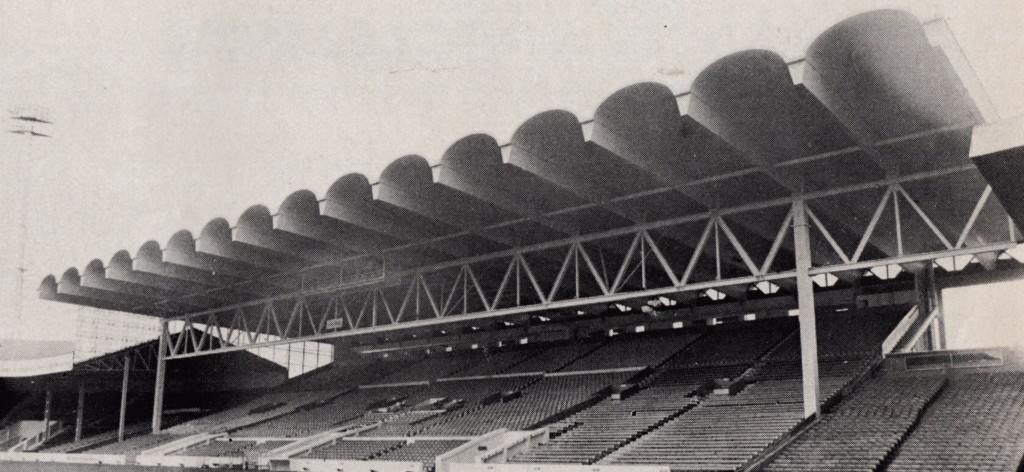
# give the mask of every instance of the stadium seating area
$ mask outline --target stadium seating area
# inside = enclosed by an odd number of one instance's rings
[[[777,404],[738,404],[727,407],[699,406],[674,419],[655,431],[611,454],[599,463],[614,464],[668,464],[675,470],[736,470],[770,445],[778,438],[793,428],[800,421],[802,408],[798,403]]]
[[[674,387],[650,387],[622,401],[606,400],[551,427],[561,433],[542,446],[510,458],[510,462],[535,463],[568,463],[591,464],[609,452],[646,433],[689,408],[698,401],[684,390]]]
[[[432,470],[434,466],[434,461],[436,457],[446,452],[467,443],[463,440],[418,440],[406,444],[396,449],[391,449],[377,457],[377,460],[406,461],[424,463],[426,469]]]
[[[386,376],[381,376],[371,383],[380,384],[425,381],[448,377],[467,369],[482,361],[482,357],[478,355],[465,355],[461,353],[446,353],[437,355],[428,356],[419,362]]]
[[[847,395],[830,411],[803,431],[801,368],[796,318],[781,318],[565,343],[521,345],[505,350],[433,354],[421,360],[381,360],[322,369],[237,406],[169,428],[163,435],[144,434],[147,424],[130,425],[126,442],[116,443],[116,430],[90,436],[80,441],[50,444],[46,452],[67,451],[132,455],[196,432],[225,432],[229,434],[175,451],[169,455],[254,459],[295,440],[328,431],[350,431],[348,435],[298,453],[294,457],[333,460],[415,461],[431,468],[435,458],[475,437],[500,428],[519,430],[546,427],[551,437],[545,442],[507,457],[508,462],[610,465],[668,465],[674,470],[740,470],[755,461],[767,461],[764,470],[939,470],[984,463],[994,470],[1013,470],[1024,451],[1024,374],[994,373],[949,376],[941,370],[928,375],[882,371],[859,383],[878,357],[880,343],[900,318],[891,311],[882,311],[865,324],[861,314],[830,314],[818,323],[821,338],[820,401],[825,402]],[[883,326],[857,330],[856,326]]]
[[[677,394],[696,394],[693,407],[674,415],[661,426],[599,459],[598,464],[667,464],[678,470],[736,470],[798,424],[801,418],[800,392],[794,395],[777,382],[764,381],[748,386],[736,395],[707,395],[709,382],[719,380],[728,383],[744,378],[744,374],[792,333],[796,327],[785,320],[755,323],[759,329],[755,331],[745,327],[731,327],[721,330],[712,330],[667,364],[664,372],[651,378],[650,387],[676,389]]]
[[[310,404],[314,404],[339,395],[343,391],[335,390],[323,390],[319,391],[293,392],[276,392],[268,394],[230,409],[209,415],[168,428],[164,431],[170,434],[181,434],[185,435],[203,432],[218,432],[231,430],[270,419]]]
[[[862,385],[855,394],[832,413],[827,415],[789,446],[770,464],[766,467],[766,471],[869,470],[875,470],[897,445],[914,423],[927,403],[933,399],[943,385],[944,377],[898,378],[887,377],[869,380]]]
[[[63,453],[76,452],[114,442],[117,440],[118,434],[117,430],[111,430],[105,432],[85,437],[78,441],[69,441],[46,445],[40,452]],[[151,427],[151,423],[138,423],[125,426],[125,437],[129,438],[140,434],[144,434],[149,431]]]
[[[893,471],[952,470],[1019,470],[1024,456],[1024,373],[987,373],[953,376],[945,390],[920,420],[919,424],[902,445],[887,469]]]
[[[514,349],[496,351],[492,352],[486,351],[481,354],[482,360],[471,367],[458,373],[459,377],[483,376],[487,376],[499,374],[510,371],[512,367],[525,361],[537,353],[537,350],[525,348],[512,348]]]
[[[595,395],[601,390],[628,378],[629,373],[610,373],[604,374],[566,375],[546,377],[521,391],[521,396],[517,395],[507,399],[501,399],[455,417],[435,423],[432,427],[425,429],[423,434],[434,436],[470,436],[483,434],[499,428],[524,429],[534,426],[571,407],[576,406]]]
[[[88,448],[78,451],[93,454],[134,454],[157,446],[161,444],[183,438],[188,435],[178,434],[162,433],[136,436],[128,439],[122,442],[115,442],[94,448]]]
[[[594,351],[564,367],[563,371],[582,371],[636,367],[641,368],[658,364],[668,357],[676,353],[696,339],[697,335],[692,333],[687,333],[677,336],[658,336],[630,337],[607,343]]]
[[[334,426],[354,421],[361,417],[370,404],[378,404],[395,403],[408,394],[410,389],[395,388],[383,391],[372,389],[367,390],[355,389],[343,394],[317,402],[308,404],[291,413],[231,431],[234,436],[243,437],[302,437],[324,431]]]
[[[316,448],[301,455],[301,457],[324,459],[351,460],[366,460],[374,458],[386,452],[396,449],[404,444],[404,441],[388,440],[364,440],[340,439]]]
[[[503,373],[526,373],[557,372],[574,361],[588,354],[601,346],[602,341],[592,341],[588,342],[575,342],[537,348],[534,354],[525,359],[521,362],[511,366]]]
[[[275,449],[289,443],[288,441],[276,441],[272,440],[266,441],[238,440],[226,439],[228,440],[215,439],[203,444],[192,446],[182,450],[170,452],[171,455],[205,456],[220,457],[241,457],[249,455],[253,455]]]

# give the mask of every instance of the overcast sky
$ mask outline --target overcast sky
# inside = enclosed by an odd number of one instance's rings
[[[28,337],[70,337],[68,308],[38,301],[34,291],[43,277],[127,249],[133,253],[149,238],[164,243],[179,228],[198,232],[210,218],[225,217],[233,223],[250,204],[262,203],[274,210],[287,194],[305,187],[321,195],[338,176],[362,171],[373,181],[393,158],[416,152],[436,162],[448,145],[466,134],[485,131],[504,143],[519,124],[537,112],[560,107],[588,119],[603,99],[619,88],[640,81],[659,81],[682,93],[704,66],[731,52],[749,48],[771,49],[789,60],[800,58],[813,39],[829,26],[853,14],[881,7],[901,7],[923,20],[946,18],[1002,117],[1024,114],[1024,34],[1024,1],[978,1],[602,2],[512,2],[371,2],[361,5],[284,2],[268,4],[233,2],[1,2],[0,7],[0,106],[11,109],[27,106],[42,110],[55,124],[38,130],[54,135],[50,140],[0,133],[0,181],[3,203],[0,214],[0,311],[15,306],[23,184],[28,183],[27,236],[25,240],[25,317],[33,321]]]

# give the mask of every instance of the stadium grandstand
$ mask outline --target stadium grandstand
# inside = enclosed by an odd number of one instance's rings
[[[42,280],[37,293],[43,300],[151,317],[161,323],[154,339],[85,359],[76,359],[62,342],[30,347],[0,342],[0,471],[260,469],[286,471],[405,472],[594,472],[892,470],[1024,470],[1024,354],[1016,348],[947,349],[943,294],[949,289],[1021,279],[1024,266],[1016,257],[1024,216],[1024,120],[998,118],[946,24],[890,9],[852,16],[821,33],[795,62],[763,49],[738,52],[712,62],[683,94],[656,83],[631,84],[608,97],[588,120],[564,111],[542,112],[523,123],[506,144],[479,133],[457,140],[435,166],[416,154],[395,159],[374,182],[362,174],[345,174],[322,196],[299,189],[274,209],[253,205],[234,222],[212,219],[198,235],[183,231]],[[301,344],[324,347],[330,358],[297,370],[267,357],[266,352]]]

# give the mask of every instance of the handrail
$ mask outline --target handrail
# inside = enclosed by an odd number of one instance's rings
[[[926,317],[920,322],[918,328],[903,346],[899,348],[899,352],[908,352],[920,339],[929,328],[934,320],[940,314],[940,309],[936,308]]]
[[[918,318],[920,313],[919,306],[913,306],[881,344],[882,353],[883,357],[888,356],[897,346],[899,342],[903,338],[913,325]]]

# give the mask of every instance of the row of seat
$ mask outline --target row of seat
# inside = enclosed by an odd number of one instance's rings
[[[607,343],[596,350],[566,366],[563,370],[568,371],[581,371],[658,365],[665,359],[684,348],[691,343],[699,336],[695,333],[681,333],[675,336],[667,335],[656,337],[633,337]]]
[[[312,405],[308,408],[253,425],[232,431],[233,435],[241,437],[304,437],[324,431],[341,423],[359,418],[366,410],[368,404],[384,401],[388,399],[408,395],[410,388],[395,388],[387,391],[369,390],[353,390],[320,404]]]
[[[939,377],[907,378],[882,377],[867,381],[859,387],[857,391],[834,411],[823,418],[784,450],[766,467],[765,471],[869,470],[875,470],[904,437],[928,402],[938,393],[943,384],[943,379]]]
[[[273,450],[283,446],[289,443],[289,441],[263,441],[220,439],[216,439],[201,444],[192,446],[178,451],[174,451],[169,454],[174,455],[198,456],[207,457],[242,457],[258,455],[259,453]]]
[[[423,463],[426,470],[433,470],[435,458],[440,455],[464,444],[468,441],[462,440],[418,440],[407,443],[400,447],[385,452],[376,458],[376,460],[419,462]]]
[[[639,384],[640,391],[622,400],[608,399],[549,428],[557,433],[565,431],[544,444],[511,458],[514,463],[550,463],[677,464],[686,462],[665,450],[661,445],[672,444],[671,450],[686,449],[684,429],[703,422],[701,414],[691,415],[702,407],[693,407],[703,401],[704,387],[714,380],[739,378],[761,357],[796,328],[789,320],[775,320],[738,327],[726,328],[728,342],[714,331],[699,337],[694,334],[674,340],[678,354],[670,353],[664,357],[673,356],[666,364]],[[729,408],[721,408],[708,413],[730,415],[736,412]],[[726,343],[730,354],[721,359],[723,350],[721,343]],[[690,416],[690,422],[677,419]],[[770,441],[778,435],[770,433]]]
[[[1011,471],[1020,470],[1024,456],[1024,372],[960,375],[952,377],[947,388],[921,419],[920,423],[898,450],[888,469],[895,472],[933,470],[958,470]]]
[[[480,435],[499,428],[507,428],[513,430],[527,428],[560,412],[581,403],[608,386],[620,383],[631,374],[617,373],[570,375],[546,377],[522,391],[521,396],[483,406],[460,416],[447,418],[424,430],[422,434],[434,436],[465,436]]]
[[[796,329],[795,320],[783,319],[781,320],[768,320],[736,325],[727,325],[709,330],[682,355],[677,356],[670,361],[670,367],[681,367],[749,364],[777,345],[784,338]]]
[[[167,434],[194,434],[204,432],[218,432],[232,430],[279,416],[283,413],[339,395],[344,391],[335,389],[298,392],[276,392],[267,394],[253,400],[229,409],[192,420],[166,429]]]
[[[710,330],[641,383],[642,391],[633,398],[640,402],[635,409],[608,416],[603,414],[629,404],[633,397],[617,403],[610,399],[549,429],[566,432],[543,445],[512,458],[515,462],[639,465],[668,465],[677,470],[738,470],[802,421],[802,388],[800,364],[783,360],[765,361],[797,337],[796,324],[789,320],[773,320]],[[860,349],[844,350],[845,357],[829,360],[822,365],[819,401],[827,401],[866,368],[867,356]],[[647,403],[644,396],[667,391],[693,402],[687,406],[663,398]],[[713,394],[702,388],[719,384],[727,386],[738,380],[739,394]],[[591,422],[572,423],[576,418],[585,419],[591,414],[595,415]],[[869,338],[879,344],[883,337]]]
[[[41,452],[54,453],[67,453],[99,446],[108,443],[116,441],[118,437],[118,430],[111,430],[104,432],[84,437],[78,441],[70,441],[51,445],[41,449]],[[130,424],[125,427],[125,437],[130,437],[147,432],[151,428],[151,424],[147,422]]]
[[[425,470],[433,470],[435,457],[464,444],[466,440],[411,440],[407,441],[387,440],[358,440],[342,438],[316,448],[301,455],[301,457],[334,460],[369,460],[415,462],[423,462]]]
[[[607,456],[597,463],[635,465],[639,464],[668,465],[674,470],[737,470],[801,421],[802,406],[798,403],[783,403],[779,404],[733,405],[722,407],[700,405],[673,419],[661,427]]]
[[[83,450],[82,452],[93,454],[127,454],[140,452],[157,446],[161,444],[180,439],[188,435],[176,434],[162,433],[136,436],[128,439],[122,442],[116,442],[93,448]]]
[[[642,435],[695,404],[697,399],[689,395],[688,388],[670,387],[649,387],[621,401],[606,400],[593,407],[564,420],[552,429],[566,431],[542,445],[510,458],[510,462],[531,463],[564,463],[591,464],[613,450]]]
[[[707,418],[733,416],[719,422],[724,429],[712,442],[728,441],[728,425],[773,425],[750,448],[762,448],[793,425],[792,409],[800,403],[798,364],[784,359],[767,362],[796,335],[795,317],[672,332],[620,336],[590,341],[533,346],[525,345],[494,352],[473,351],[435,354],[419,361],[395,360],[325,369],[301,380],[305,388],[279,389],[260,398],[171,430],[171,434],[230,430],[234,438],[287,438],[308,436],[332,428],[381,422],[381,426],[364,433],[363,437],[474,436],[500,428],[522,429],[567,416],[572,410],[601,400],[594,395],[606,387],[618,385],[635,375],[636,371],[584,375],[589,370],[662,365],[639,383],[640,392],[612,407],[607,399],[559,424],[565,432],[560,442],[587,453],[557,459],[558,452],[537,460],[593,462],[611,456],[623,463],[632,463],[629,451],[646,442],[653,448],[662,437],[679,439],[681,419],[699,424]],[[841,359],[823,365],[823,397],[831,395],[863,365],[863,358]],[[736,396],[714,396],[695,407],[710,380],[743,378],[755,382]],[[502,377],[440,381],[445,377],[462,377],[531,372],[557,372],[569,375]],[[597,425],[611,422],[622,425],[613,435]],[[769,421],[759,417],[755,406],[774,412]],[[653,463],[668,463],[674,457],[654,454]],[[392,386],[386,385],[424,380],[416,385]],[[353,380],[364,381],[362,389],[346,382]],[[737,438],[749,435],[741,426]],[[559,437],[547,449],[554,450]]]
[[[300,457],[310,458],[340,460],[366,460],[377,456],[383,453],[404,445],[405,441],[385,440],[357,440],[339,439],[318,447],[304,453]]]
[[[876,309],[869,315],[871,322],[865,322],[865,316],[861,313],[853,311],[844,313],[832,313],[817,316],[818,357],[820,362],[832,360],[864,357],[871,358],[879,353],[882,342],[899,322],[910,307],[901,305],[889,308]],[[799,335],[788,339],[766,358],[767,363],[784,361],[799,362],[801,358],[801,348]]]

